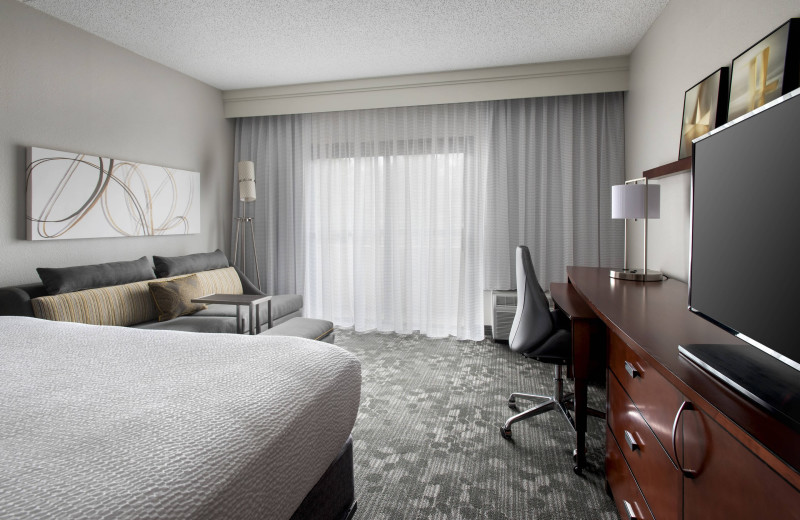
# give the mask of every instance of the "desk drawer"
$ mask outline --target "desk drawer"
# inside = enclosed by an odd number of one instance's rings
[[[606,432],[606,476],[608,484],[611,489],[620,517],[624,520],[652,520],[653,518],[642,496],[622,454],[610,430]]]
[[[665,446],[671,446],[671,432],[674,419],[683,400],[683,395],[648,363],[632,350],[612,332],[609,339],[608,354],[609,367],[660,441]]]
[[[679,502],[675,499],[681,495],[682,485],[682,475],[672,462],[614,375],[608,374],[608,408],[611,412],[608,417],[608,425],[654,516],[660,520],[678,520],[680,516]]]

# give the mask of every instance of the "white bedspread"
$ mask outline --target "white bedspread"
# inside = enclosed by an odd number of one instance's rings
[[[287,519],[337,455],[353,427],[360,399],[360,362],[341,348],[305,339],[155,331],[50,322],[31,318],[0,317],[0,516],[4,518],[242,518]]]

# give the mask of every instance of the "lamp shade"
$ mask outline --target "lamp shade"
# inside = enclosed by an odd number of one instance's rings
[[[645,198],[648,198],[646,218],[651,219],[656,219],[660,218],[660,186],[657,184],[626,184],[620,185],[612,186],[612,219],[634,219],[645,218]]]
[[[240,200],[246,202],[252,202],[256,200],[254,165],[253,161],[240,161],[238,164],[238,174],[239,184]]]

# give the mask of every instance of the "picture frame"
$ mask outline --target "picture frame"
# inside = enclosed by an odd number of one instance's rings
[[[27,240],[44,240],[198,234],[201,230],[200,189],[200,174],[195,172],[86,154],[28,146],[25,175],[27,206]]]
[[[686,91],[684,97],[683,115],[679,148],[679,160],[692,156],[692,140],[705,134],[726,122],[728,110],[728,85],[729,71],[728,67],[721,67]]]
[[[727,121],[731,121],[799,87],[800,71],[800,18],[792,18],[732,60]]]

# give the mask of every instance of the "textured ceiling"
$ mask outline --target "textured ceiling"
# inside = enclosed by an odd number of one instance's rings
[[[223,90],[534,63],[613,56],[629,54],[666,5],[669,0],[94,0],[20,0],[24,3],[132,51]]]

